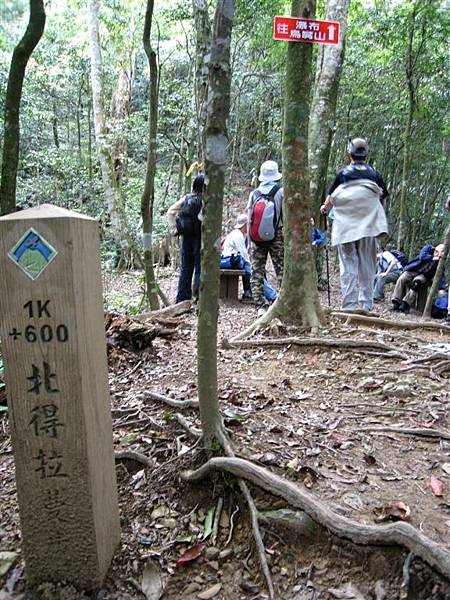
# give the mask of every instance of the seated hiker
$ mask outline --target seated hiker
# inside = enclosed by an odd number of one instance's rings
[[[446,318],[450,325],[450,309],[448,301],[449,293],[449,289],[440,289],[437,294],[433,301],[431,312],[431,318],[442,319]]]
[[[440,244],[437,246],[427,245],[422,248],[419,254],[407,263],[402,274],[397,281],[391,300],[393,306],[391,310],[408,313],[412,305],[415,304],[420,286],[430,284],[432,281],[436,272],[439,260],[443,254],[444,250],[444,245]],[[446,284],[443,278],[438,286],[441,288]]]
[[[221,268],[242,269],[246,272],[243,276],[243,287],[244,289],[243,300],[252,300],[251,283],[252,268],[247,247],[247,224],[248,222],[246,214],[240,214],[236,220],[234,228],[226,237],[223,243],[221,262]],[[264,296],[267,301],[272,302],[276,299],[277,294],[264,277],[263,290]]]
[[[315,221],[313,217],[312,216],[310,221],[312,228],[312,245],[315,246],[319,246],[325,244],[326,239],[319,229],[315,226]]]
[[[384,300],[384,288],[387,283],[396,283],[402,273],[403,269],[401,262],[395,255],[394,253],[386,250],[377,254],[377,272],[375,276],[374,293],[374,302],[378,303]]]

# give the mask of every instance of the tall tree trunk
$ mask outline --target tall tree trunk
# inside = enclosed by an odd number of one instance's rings
[[[220,241],[222,225],[223,195],[228,153],[227,120],[229,115],[230,97],[230,55],[231,37],[235,5],[234,0],[218,0],[216,8],[211,53],[207,110],[208,114],[206,130],[206,170],[207,190],[204,196],[202,236],[201,283],[200,293],[197,343],[198,383],[200,410],[205,445],[210,448],[220,433],[222,425],[219,409],[217,379],[217,336],[219,281]]]
[[[131,106],[131,95],[133,76],[133,67],[131,66],[128,73],[125,63],[127,57],[123,56],[119,63],[117,82],[113,96],[111,110],[112,126],[114,133],[114,140],[111,152],[112,161],[114,168],[116,183],[119,187],[122,185],[125,172],[128,147],[127,121],[130,114]],[[131,58],[129,65],[133,65],[133,58]]]
[[[407,213],[406,200],[407,184],[410,166],[411,152],[411,140],[412,129],[416,107],[417,82],[415,80],[415,69],[416,57],[414,55],[414,40],[416,24],[416,11],[417,5],[414,3],[408,29],[408,41],[405,71],[408,89],[408,113],[404,133],[404,150],[402,170],[402,175],[399,204],[399,222],[397,242],[397,246],[400,250],[405,246],[407,227]]]
[[[328,165],[334,124],[340,77],[344,58],[345,38],[348,11],[350,0],[328,0],[325,13],[325,20],[340,21],[340,36],[339,43],[335,45],[320,45],[318,50],[316,80],[311,108],[309,127],[309,145],[310,191],[315,212],[318,215],[320,205],[325,197]]]
[[[53,102],[53,109],[52,124],[52,128],[54,143],[56,148],[59,149],[60,145],[59,141],[58,128],[58,123],[57,106],[56,99],[54,99]]]
[[[91,63],[91,79],[95,136],[99,159],[102,178],[111,223],[112,233],[117,240],[123,240],[123,231],[121,231],[121,220],[119,215],[120,205],[120,197],[114,174],[110,147],[107,138],[107,130],[105,120],[102,75],[102,64],[98,18],[98,0],[88,0],[89,12],[90,45]]]
[[[439,282],[441,278],[444,271],[445,264],[449,253],[450,243],[450,224],[447,229],[446,237],[444,245],[444,251],[443,255],[440,260],[434,277],[433,282],[428,295],[426,304],[423,315],[423,319],[427,319],[431,318],[431,313],[433,301],[435,297],[438,290]]]
[[[27,63],[34,49],[40,40],[44,31],[46,17],[43,0],[30,0],[30,15],[28,25],[24,35],[14,50],[11,62],[5,99],[3,153],[1,174],[0,197],[0,214],[3,215],[16,211],[16,192],[17,172],[19,159],[20,129],[19,117],[23,84]]]
[[[92,184],[93,174],[92,148],[92,121],[91,117],[92,113],[92,100],[89,96],[88,105],[87,115],[88,133],[88,168],[89,180]]]
[[[153,265],[152,234],[153,228],[154,184],[156,168],[156,154],[158,110],[158,70],[156,54],[151,45],[150,38],[154,5],[154,0],[147,0],[143,37],[143,46],[148,59],[150,75],[149,92],[149,116],[148,149],[146,175],[144,188],[141,199],[141,212],[143,223],[144,261],[144,267],[147,297],[151,310],[159,309],[158,290]]]
[[[197,156],[200,162],[204,165],[205,161],[204,150],[204,139],[207,115],[208,81],[208,57],[210,52],[211,42],[211,29],[208,11],[208,4],[207,0],[193,0],[193,10],[196,38],[195,63],[196,63],[195,76],[195,104],[197,127],[196,146],[197,144]]]
[[[273,307],[277,313],[283,317],[316,329],[323,318],[317,289],[315,268],[311,242],[310,214],[312,209],[309,191],[308,150],[308,129],[311,75],[312,44],[288,42],[285,94],[285,105],[282,154],[283,158],[283,184],[284,190],[283,221],[285,241],[284,274],[279,298]],[[315,0],[293,0],[291,12],[292,16],[315,19]]]

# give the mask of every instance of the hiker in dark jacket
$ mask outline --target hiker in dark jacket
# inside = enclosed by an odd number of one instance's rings
[[[201,235],[201,207],[199,213],[197,209],[201,204],[205,185],[204,182],[204,175],[198,175],[194,180],[192,186],[192,193],[185,196],[169,208],[167,214],[169,230],[172,235],[181,235],[181,260],[176,303],[189,300],[193,297],[198,300],[200,282]],[[197,206],[193,214],[194,224],[192,231],[187,234],[180,231],[178,222],[180,213],[187,202],[191,202]],[[192,280],[194,274],[194,285],[192,290]]]
[[[437,246],[427,245],[422,248],[419,254],[415,257],[404,267],[404,271],[397,281],[391,300],[393,306],[391,310],[408,313],[411,306],[416,303],[418,291],[422,285],[427,285],[431,283],[436,272],[439,261],[444,251],[444,245],[440,244]],[[443,277],[439,284],[440,289],[445,288],[445,278]]]

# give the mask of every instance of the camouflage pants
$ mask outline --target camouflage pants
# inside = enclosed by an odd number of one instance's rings
[[[277,278],[279,287],[280,287],[283,274],[284,250],[284,242],[282,229],[279,228],[276,237],[273,242],[260,245],[252,243],[252,275],[251,282],[252,294],[257,307],[264,306],[265,302],[263,291],[266,265],[268,255],[270,254]]]

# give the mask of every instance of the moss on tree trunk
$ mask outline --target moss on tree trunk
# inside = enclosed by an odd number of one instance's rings
[[[275,311],[284,318],[315,328],[320,324],[322,313],[317,289],[315,268],[311,242],[311,223],[312,203],[309,190],[308,149],[308,126],[310,102],[312,44],[290,42],[288,46],[285,92],[285,105],[282,155],[283,159],[283,180],[284,194],[283,219],[285,242],[284,275],[279,299]],[[315,0],[292,0],[292,16],[307,18],[315,18]]]
[[[206,174],[207,188],[204,196],[202,236],[201,279],[199,310],[197,351],[199,399],[202,428],[206,447],[212,447],[222,426],[218,400],[217,371],[217,338],[220,248],[225,172],[228,160],[227,120],[229,115],[230,97],[230,56],[231,36],[234,11],[234,0],[218,0],[216,10],[210,64],[206,135]]]

